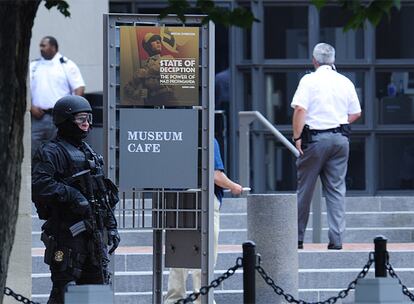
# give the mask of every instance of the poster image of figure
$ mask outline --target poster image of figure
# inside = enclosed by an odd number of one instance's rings
[[[199,105],[199,27],[184,27],[120,26],[120,100],[122,105],[164,106],[188,106]]]

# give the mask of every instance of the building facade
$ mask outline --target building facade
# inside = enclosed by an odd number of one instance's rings
[[[242,6],[251,9],[260,22],[254,24],[251,30],[216,27],[216,71],[218,88],[225,81],[229,82],[227,97],[221,98],[222,92],[218,92],[216,99],[216,109],[223,110],[226,116],[227,127],[225,131],[227,147],[225,152],[227,165],[233,178],[238,176],[238,111],[258,110],[287,137],[291,137],[291,121],[293,112],[290,103],[300,78],[307,72],[312,71],[311,56],[313,46],[319,42],[328,42],[336,48],[336,66],[339,72],[350,78],[355,85],[362,106],[363,116],[353,127],[347,183],[349,193],[356,195],[378,195],[394,193],[411,193],[414,189],[414,43],[409,32],[414,21],[410,18],[414,13],[414,1],[403,1],[400,11],[393,9],[389,18],[384,18],[376,28],[367,22],[364,28],[345,32],[343,26],[350,16],[346,14],[333,2],[319,11],[307,1],[215,1],[221,6],[231,8]],[[294,191],[296,187],[296,172],[294,155],[274,140],[270,132],[253,123],[251,149],[251,184],[254,192]],[[109,1],[109,11],[115,13],[158,13],[165,5],[165,1],[142,0],[138,1],[113,1]]]
[[[216,110],[223,110],[217,117],[223,131],[218,135],[223,141],[225,162],[230,177],[238,179],[238,111],[258,110],[287,137],[291,137],[291,125],[292,111],[290,103],[300,78],[307,72],[312,71],[311,54],[314,45],[322,41],[332,44],[337,50],[336,66],[339,72],[350,78],[356,86],[363,112],[362,117],[353,127],[347,185],[351,195],[378,195],[394,193],[411,193],[414,189],[414,100],[414,43],[410,35],[414,10],[414,1],[402,1],[401,11],[395,10],[376,27],[367,22],[363,29],[343,31],[343,26],[349,17],[333,1],[319,11],[308,1],[215,1],[219,5],[229,9],[241,6],[249,8],[260,21],[249,30],[216,25]],[[71,5],[72,17],[67,20],[57,12],[49,12],[42,7],[34,27],[31,52],[31,59],[38,57],[38,42],[45,33],[55,35],[61,43],[62,53],[78,63],[85,78],[87,93],[102,91],[102,31],[101,14],[107,11],[111,13],[158,14],[167,1],[143,0],[110,0],[106,5],[101,5],[93,20],[84,16],[93,8],[91,3],[102,1],[88,1],[88,5],[75,0]],[[296,187],[296,172],[294,156],[274,139],[270,133],[258,124],[253,124],[251,148],[251,184],[254,192],[294,191]],[[85,34],[81,34],[89,21],[96,25]],[[51,27],[50,19],[60,25]],[[72,31],[61,31],[69,27]]]

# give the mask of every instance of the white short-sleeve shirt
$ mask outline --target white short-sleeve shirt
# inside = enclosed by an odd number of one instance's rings
[[[85,85],[85,84],[79,69],[74,62],[64,57],[60,53],[56,53],[52,60],[47,60],[41,58],[30,63],[30,80],[32,100],[32,105],[39,107],[42,109],[49,109],[53,108],[56,102],[62,97],[72,94],[74,90]]]
[[[337,127],[341,124],[348,124],[348,114],[353,114],[360,113],[361,109],[354,84],[346,77],[335,71],[329,65],[322,65],[314,72],[306,75],[301,79],[292,101],[291,107],[300,106],[306,110],[305,124],[309,125],[310,129],[324,130]]]

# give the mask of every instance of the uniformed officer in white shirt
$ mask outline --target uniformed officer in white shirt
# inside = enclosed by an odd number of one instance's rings
[[[54,138],[56,134],[56,128],[52,120],[52,110],[56,102],[62,97],[69,95],[84,95],[85,84],[79,69],[74,62],[61,55],[58,51],[58,42],[54,37],[46,36],[40,41],[40,48],[41,58],[33,61],[30,65],[30,79],[32,103],[31,102],[32,125],[32,157],[36,150],[41,144]]]
[[[297,168],[298,229],[298,248],[302,250],[305,231],[309,216],[311,202],[314,189],[318,176],[320,176],[326,200],[328,225],[329,229],[328,235],[329,239],[328,249],[341,250],[345,229],[345,195],[346,189],[345,180],[349,151],[349,125],[361,116],[361,108],[354,85],[348,78],[336,72],[334,64],[335,60],[335,50],[330,44],[320,43],[313,48],[313,64],[316,71],[306,75],[301,79],[292,101],[291,105],[294,109],[293,120],[293,140],[301,155],[296,161]]]

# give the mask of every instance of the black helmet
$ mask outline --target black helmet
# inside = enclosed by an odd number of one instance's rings
[[[92,109],[88,101],[84,97],[75,95],[71,95],[60,98],[56,103],[53,109],[53,123],[57,126],[68,120],[72,121],[74,117],[74,114],[82,112],[86,112],[91,113]]]
[[[151,45],[152,42],[157,40],[161,41],[161,36],[157,34],[151,33],[147,33],[144,37],[142,41],[142,45],[145,51],[151,56],[155,55],[155,53],[152,48]]]

